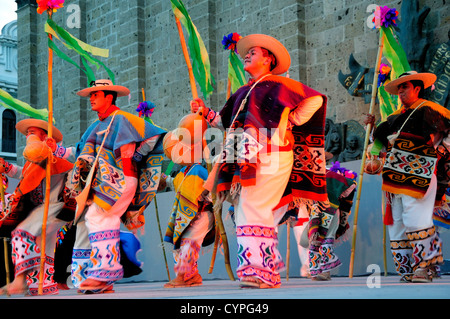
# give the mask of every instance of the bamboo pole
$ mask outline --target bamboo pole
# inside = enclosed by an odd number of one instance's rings
[[[289,220],[286,224],[287,228],[287,244],[286,261],[286,281],[290,280],[289,279],[289,273],[290,255],[290,223]]]
[[[9,261],[9,257],[8,250],[9,250],[6,237],[3,237],[4,252],[5,266],[6,281],[6,285],[7,287],[10,283],[10,276]],[[5,289],[6,292],[9,297],[9,294],[8,289]]]
[[[160,223],[159,213],[156,195],[156,193],[153,199],[155,206],[155,211],[157,222],[159,232],[160,236],[160,240],[162,247],[165,264],[168,277],[169,282],[171,280],[169,268],[168,264],[165,250],[162,233]],[[144,88],[142,88],[142,94],[143,100],[145,103],[146,99]]]
[[[357,229],[357,224],[359,209],[360,200],[364,171],[366,156],[363,156],[362,158],[359,176],[355,206],[352,243],[351,252],[349,272],[349,278],[353,277],[354,260]],[[370,106],[369,111],[370,115],[373,115],[377,92],[377,85],[378,81],[379,69],[381,61],[383,46],[383,40],[380,32],[379,41],[377,57],[374,73],[373,81],[372,86],[372,93]],[[364,145],[364,150],[363,154],[367,153],[367,149],[370,135],[372,129],[372,125],[370,122],[366,127],[366,131]]]
[[[385,210],[385,197],[382,193],[382,208],[381,206],[382,212],[382,216],[383,234],[383,241],[382,239],[383,245],[383,259],[384,271],[384,275],[387,276],[387,264],[386,245],[386,225],[384,224]]]
[[[216,221],[215,226],[216,231],[215,234],[215,239],[214,246],[212,254],[212,256],[208,272],[208,274],[211,274],[213,270],[215,262],[218,246],[220,238],[220,233],[216,230],[218,230],[218,226]]]
[[[43,294],[43,286],[45,267],[46,253],[46,240],[47,220],[49,207],[51,179],[51,165],[53,158],[52,152],[49,152],[49,155],[47,159],[46,170],[46,180],[44,212],[42,224],[41,241],[41,249],[40,268],[39,275],[38,294],[41,295]],[[51,48],[49,48],[48,53],[48,133],[47,131],[48,138],[52,138],[53,118],[53,81],[52,76],[53,56],[53,52]],[[48,9],[47,11],[49,19],[53,18],[52,17],[52,9]],[[52,39],[52,34],[47,34],[50,39]]]
[[[230,279],[234,281],[235,279],[231,267],[229,257],[229,250],[227,237],[225,229],[222,218],[222,209],[215,209],[214,214],[219,230],[224,250],[225,266]],[[183,54],[188,70],[190,83],[193,99],[197,99],[198,95],[196,87],[195,78],[193,73],[188,51],[182,29],[179,19],[175,16],[178,31]],[[210,173],[211,169],[211,164],[207,159],[208,170]],[[212,194],[213,202],[214,204],[216,199],[214,194]],[[204,146],[206,141],[203,139]]]
[[[9,259],[7,239],[6,237],[3,237],[4,253],[5,267],[6,281],[6,285],[7,287],[10,283],[10,278]],[[6,204],[5,200],[5,196],[3,184],[3,174],[4,173],[0,174],[1,181],[0,188],[0,194],[2,205],[2,212],[4,211]],[[6,291],[9,297],[9,295],[8,290],[6,288]]]
[[[231,82],[230,77],[228,77],[227,82],[227,92],[226,99],[228,100],[231,95]]]
[[[185,40],[182,29],[180,21],[177,17],[175,17],[178,31],[181,45],[183,53],[184,58],[188,69],[189,75],[190,84],[192,93],[194,99],[198,98],[198,95],[194,76],[191,63],[189,57],[189,55]]]
[[[159,233],[160,235],[160,239],[162,247],[165,263],[167,273],[169,282],[171,280],[170,275],[166,254],[164,245],[163,240],[160,224],[160,222],[158,210],[158,205],[156,199],[156,194],[154,198],[154,199],[156,215]]]

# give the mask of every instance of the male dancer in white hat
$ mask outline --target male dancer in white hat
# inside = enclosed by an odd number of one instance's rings
[[[382,142],[388,152],[382,172],[383,183],[381,188],[386,192],[387,200],[387,206],[385,223],[388,227],[392,252],[397,273],[402,276],[401,281],[408,282],[430,282],[432,278],[432,271],[438,264],[443,262],[441,242],[434,226],[432,217],[435,201],[441,200],[445,190],[449,185],[446,172],[449,158],[449,142],[447,136],[450,126],[450,111],[439,105],[423,98],[425,89],[431,86],[436,81],[436,76],[431,73],[418,73],[410,70],[384,86],[389,94],[398,95],[402,105],[383,122],[377,126],[374,132],[374,138]],[[374,116],[368,115],[365,120],[366,124],[370,122],[374,123]]]
[[[9,163],[0,157],[1,166],[8,177],[20,179],[15,191],[8,199],[7,207],[0,218],[0,232],[4,237],[11,233],[12,249],[12,259],[15,266],[14,272],[15,278],[11,283],[0,290],[0,294],[27,294],[38,295],[39,271],[41,260],[41,241],[44,210],[45,208],[44,202],[46,189],[46,168],[47,154],[49,147],[53,152],[54,156],[52,160],[50,186],[49,208],[47,217],[43,291],[43,295],[58,294],[57,283],[53,280],[54,268],[54,252],[58,230],[74,216],[74,203],[66,202],[67,197],[63,196],[66,177],[74,165],[60,156],[70,153],[61,154],[58,144],[63,139],[63,135],[56,127],[52,128],[53,136],[50,140],[47,135],[49,122],[37,119],[26,119],[16,123],[16,129],[27,137],[27,145],[24,150],[25,164],[23,168],[14,164]]]
[[[103,142],[103,148],[99,155],[98,166],[93,180],[87,207],[84,215],[77,224],[77,231],[72,260],[72,282],[81,292],[92,293],[111,292],[113,283],[123,277],[123,268],[120,262],[119,247],[120,221],[138,223],[137,218],[128,221],[126,212],[134,206],[133,210],[146,207],[156,193],[163,156],[162,141],[164,130],[133,114],[120,110],[115,104],[116,97],[126,96],[130,93],[126,87],[113,84],[111,80],[98,80],[92,82],[91,86],[76,93],[80,96],[90,98],[91,109],[97,113],[98,119],[86,131],[77,145],[76,162],[67,184],[71,190],[78,192],[90,185],[83,185],[83,176],[95,160],[99,147]],[[147,184],[142,185],[141,181]]]
[[[232,199],[235,209],[238,250],[238,264],[237,273],[242,288],[270,288],[279,287],[281,283],[279,272],[284,266],[277,248],[277,238],[276,227],[289,206],[293,207],[301,202],[306,203],[316,215],[322,214],[323,208],[329,204],[327,199],[324,141],[325,115],[327,100],[325,96],[301,83],[280,75],[288,71],[290,64],[290,56],[287,50],[278,40],[264,34],[253,34],[238,40],[237,51],[244,60],[244,70],[248,72],[251,78],[249,83],[243,86],[232,95],[219,113],[206,108],[201,100],[191,101],[191,111],[196,112],[200,106],[212,126],[227,129],[227,138],[224,142],[223,158],[218,162],[218,171],[215,189],[219,199],[224,199],[228,194]],[[316,233],[312,238],[318,243],[323,234]]]

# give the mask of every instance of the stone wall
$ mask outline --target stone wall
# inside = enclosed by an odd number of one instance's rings
[[[206,102],[217,110],[224,104],[226,97],[227,51],[223,50],[221,43],[223,36],[235,31],[243,35],[253,33],[266,33],[279,39],[290,51],[292,63],[288,76],[303,82],[328,96],[329,102],[327,117],[337,123],[353,120],[361,122],[363,113],[367,113],[369,108],[362,98],[350,95],[338,80],[338,72],[348,72],[348,58],[352,52],[361,65],[374,67],[378,32],[366,26],[366,21],[371,13],[366,11],[372,0],[278,0],[184,0],[185,5],[204,41],[210,57],[212,72],[215,79],[214,93]],[[158,105],[152,118],[156,123],[172,130],[180,118],[188,112],[191,95],[187,71],[174,18],[169,0],[134,0],[128,1],[110,0],[66,0],[63,8],[54,15],[54,20],[75,36],[92,45],[110,50],[110,57],[102,60],[115,73],[116,83],[130,87],[131,97],[118,98],[118,106],[133,113],[142,99],[141,88],[145,89],[146,99]],[[37,14],[35,0],[15,0],[18,4],[18,49],[19,81],[18,98],[38,108],[47,108],[47,42],[44,26],[46,15]],[[57,127],[63,132],[65,145],[72,146],[78,141],[81,135],[96,116],[90,109],[87,99],[80,98],[74,93],[88,84],[83,71],[55,56],[53,66],[54,115]],[[447,43],[450,24],[449,6],[442,0],[420,0],[419,7],[429,6],[431,10],[425,22],[424,31],[429,32],[434,44]],[[395,7],[400,11],[401,1],[379,1],[379,5]],[[106,73],[100,68],[96,75],[97,79],[106,78]],[[23,137],[18,138],[18,153],[22,150],[24,141]],[[78,17],[81,27],[69,28]],[[77,55],[73,52],[68,52],[69,56],[79,62]]]

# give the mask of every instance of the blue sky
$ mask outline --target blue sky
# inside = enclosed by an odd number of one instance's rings
[[[15,11],[17,10],[17,3],[13,0],[0,0],[0,31],[3,27],[3,26],[12,21],[17,19],[17,16]]]

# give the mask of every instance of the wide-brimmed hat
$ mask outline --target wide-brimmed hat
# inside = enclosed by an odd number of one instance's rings
[[[283,74],[289,69],[291,61],[289,53],[282,43],[270,36],[263,34],[251,34],[240,39],[237,43],[237,50],[240,56],[244,58],[248,51],[253,47],[260,47],[264,48],[268,50],[275,56],[276,60],[276,66],[271,72],[276,75]]]
[[[436,81],[437,77],[435,74],[431,73],[419,73],[415,71],[409,71],[402,74],[396,79],[392,81],[385,85],[385,89],[388,93],[396,95],[398,95],[398,86],[403,83],[406,82],[414,80],[419,80],[423,82],[424,86],[425,89],[429,87]]]
[[[114,85],[111,80],[107,79],[99,79],[101,80],[96,80],[91,82],[89,88],[86,88],[81,90],[77,92],[77,95],[84,97],[89,97],[92,92],[99,91],[112,91],[117,92],[118,97],[122,96],[126,96],[130,94],[130,90],[127,88],[123,86],[118,85]]]
[[[16,129],[21,133],[26,136],[28,128],[33,127],[41,128],[47,132],[48,132],[48,122],[43,120],[35,119],[26,119],[19,121],[16,125]],[[63,140],[63,135],[53,124],[52,126],[52,138],[55,139],[56,143],[58,143]]]

